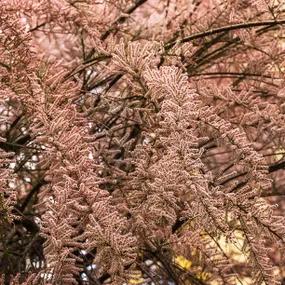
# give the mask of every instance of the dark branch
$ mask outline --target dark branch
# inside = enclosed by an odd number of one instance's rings
[[[277,21],[273,20],[268,20],[270,21],[255,22],[241,23],[222,27],[214,29],[211,29],[207,31],[194,34],[186,37],[180,40],[179,41],[180,43],[184,43],[197,39],[216,34],[223,32],[227,32],[240,29],[252,28],[261,26],[265,26],[270,25],[270,26],[281,25],[285,24],[285,20],[281,20]],[[169,49],[173,47],[178,41],[177,41],[173,41],[165,45],[165,49]]]

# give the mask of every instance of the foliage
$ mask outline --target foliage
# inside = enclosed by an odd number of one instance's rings
[[[207,285],[232,284],[281,284],[284,269],[285,217],[284,189],[285,109],[285,49],[284,40],[285,8],[282,0],[109,0],[44,0],[2,0],[0,8],[0,160],[1,164],[0,193],[0,285],[133,284],[178,284]]]

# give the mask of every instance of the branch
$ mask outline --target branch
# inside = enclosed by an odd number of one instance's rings
[[[1,66],[5,68],[9,71],[11,70],[11,67],[8,65],[2,62],[0,62],[0,66]]]
[[[220,76],[222,77],[226,75],[226,76],[239,77],[246,77],[244,76],[251,77],[261,77],[271,79],[280,79],[282,78],[274,77],[273,77],[269,75],[257,74],[253,73],[241,72],[204,72],[206,73],[202,73],[190,74],[189,77],[206,76]]]
[[[138,7],[145,3],[148,0],[136,0],[134,4],[129,7],[125,12],[124,10],[124,14],[120,16],[112,23],[110,28],[101,35],[100,39],[103,41],[110,35],[112,31],[114,31],[117,27],[117,25],[123,23],[128,17],[125,15],[128,14],[128,15],[135,11]]]
[[[44,22],[42,23],[37,25],[29,30],[28,32],[33,32],[46,25],[47,23],[48,22]]]
[[[285,169],[285,161],[281,161],[283,162],[280,162],[276,164],[270,165],[268,169],[269,172],[271,173],[281,169]]]
[[[20,206],[17,207],[18,210],[23,213],[25,209],[34,195],[38,193],[40,189],[43,185],[47,184],[44,180],[43,178],[40,178],[35,184],[28,194],[25,199]]]
[[[94,64],[101,61],[108,59],[112,57],[111,55],[99,55],[93,58],[90,58],[87,60],[83,62],[83,63],[76,67],[65,75],[63,81],[64,82],[70,78],[78,73],[80,73],[86,69],[86,68],[90,67]]]
[[[197,39],[223,32],[228,32],[234,30],[242,29],[251,28],[262,26],[266,26],[268,25],[272,26],[285,24],[285,20],[281,20],[277,21],[273,20],[269,20],[267,21],[259,22],[255,22],[241,23],[222,27],[214,29],[211,29],[207,31],[194,34],[186,37],[180,40],[174,41],[169,43],[165,45],[165,49],[169,49],[173,47],[176,43],[181,42],[179,43],[184,43]]]

